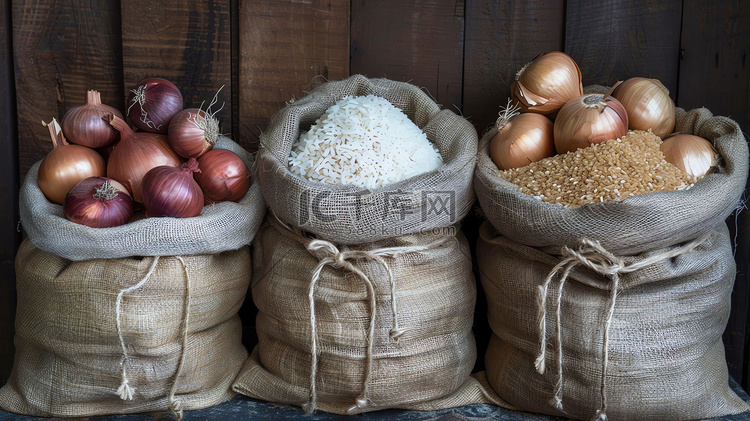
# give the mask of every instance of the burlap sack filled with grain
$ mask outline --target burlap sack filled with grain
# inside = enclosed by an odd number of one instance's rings
[[[725,220],[740,202],[748,173],[748,147],[737,124],[724,117],[713,117],[705,108],[688,112],[678,109],[676,131],[697,134],[713,142],[722,159],[717,170],[686,190],[641,194],[619,201],[592,203],[573,208],[550,204],[520,192],[518,188],[497,176],[498,171],[486,153],[492,131],[481,141],[475,187],[487,220],[482,226],[477,247],[478,263],[488,302],[488,315],[493,334],[485,358],[489,383],[509,405],[525,410],[582,419],[655,420],[688,420],[709,418],[748,411],[750,407],[730,390],[722,339],[728,316],[736,270]]]
[[[471,123],[449,110],[442,110],[428,95],[412,84],[382,79],[369,79],[359,74],[341,81],[323,83],[304,98],[295,101],[275,114],[260,140],[261,144],[257,157],[258,183],[269,207],[282,222],[298,227],[323,239],[340,244],[358,244],[448,226],[460,221],[469,211],[474,201],[472,182],[476,157],[477,134]],[[327,109],[337,101],[347,96],[361,96],[370,94],[384,98],[401,110],[421,129],[440,152],[444,163],[438,171],[430,172],[373,190],[350,185],[336,185],[309,181],[292,173],[288,167],[288,160],[294,144]],[[398,203],[399,212],[384,212]]]
[[[231,384],[249,355],[241,342],[241,324],[237,313],[244,300],[251,276],[250,244],[261,223],[265,208],[256,185],[238,202],[207,206],[201,216],[190,218],[145,218],[116,228],[94,229],[65,220],[60,206],[49,203],[35,184],[38,164],[31,168],[21,190],[21,217],[28,236],[16,255],[17,306],[14,367],[7,384],[0,390],[0,406],[4,411],[37,416],[80,417],[100,415],[163,411],[175,412],[212,406],[232,397]],[[216,147],[234,150],[252,168],[252,156],[225,137]]]
[[[238,392],[267,401],[303,406],[309,413],[316,409],[337,413],[357,413],[386,408],[434,409],[458,406],[484,400],[479,382],[470,376],[477,355],[471,330],[476,294],[469,249],[457,225],[470,208],[474,198],[471,183],[476,155],[476,131],[466,120],[447,110],[441,110],[426,94],[413,85],[381,79],[370,79],[357,75],[343,81],[326,83],[277,113],[262,136],[258,160],[258,181],[273,214],[259,235],[254,252],[255,275],[251,291],[259,312],[256,324],[259,344],[233,387]],[[370,94],[382,97],[405,112],[439,150],[443,160],[441,169],[370,191],[363,188],[314,182],[292,174],[287,164],[294,142],[332,105],[342,98]]]

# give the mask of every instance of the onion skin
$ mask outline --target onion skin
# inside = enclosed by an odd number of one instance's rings
[[[582,75],[577,63],[567,54],[557,51],[552,51],[538,56],[520,70],[511,86],[511,98],[518,103],[522,112],[532,112],[547,115],[552,115],[559,111],[566,102],[583,94]]]
[[[640,77],[634,77],[625,81],[616,88],[613,95],[623,105],[627,112],[629,120],[629,129],[634,130],[650,130],[662,139],[673,132],[675,124],[675,105],[667,90],[659,80]]]
[[[676,133],[664,139],[660,149],[664,156],[666,161],[674,165],[697,180],[712,172],[718,160],[718,156],[715,150],[709,141],[701,137],[688,134]]]
[[[105,147],[119,139],[119,132],[107,123],[103,118],[111,114],[124,118],[118,109],[102,103],[99,91],[93,90],[88,90],[85,105],[75,107],[67,111],[62,120],[62,129],[69,142],[93,148],[100,148]]]
[[[236,201],[242,198],[250,188],[251,180],[249,172],[244,162],[238,155],[231,151],[223,149],[212,149],[197,160],[201,171],[193,175],[203,191],[204,197],[204,204],[208,205],[223,201]]]
[[[169,144],[176,153],[184,158],[199,158],[214,147],[219,135],[219,125],[217,120],[204,111],[197,108],[188,108],[177,113],[170,122],[167,136]]]
[[[153,168],[143,177],[143,204],[146,210],[146,217],[192,217],[200,215],[204,205],[204,197],[200,187],[193,177],[193,173],[199,171],[196,158],[192,158],[178,169],[170,166],[161,166]]]
[[[560,110],[555,120],[553,128],[555,147],[558,154],[569,152],[595,144],[624,136],[628,131],[628,115],[622,104],[613,97],[599,94],[590,94],[581,96],[569,101]]]
[[[133,124],[143,131],[155,133],[167,133],[169,124],[173,116],[183,109],[183,97],[178,87],[170,81],[162,78],[149,78],[140,82],[138,86],[130,92],[127,102],[128,106],[127,115]]]
[[[522,167],[545,158],[555,155],[555,147],[553,137],[553,124],[551,120],[543,115],[535,113],[522,113],[509,120],[497,133],[491,140],[489,153],[491,158],[500,170],[505,170]]]
[[[123,184],[128,190],[136,202],[142,203],[142,179],[148,171],[155,167],[164,165],[174,167],[178,167],[182,164],[182,160],[169,146],[166,139],[166,135],[144,132],[135,132],[121,119],[115,116],[111,116],[110,124],[121,132],[121,138],[117,145],[110,153],[107,166],[107,177],[114,179]]]
[[[96,151],[85,146],[68,144],[59,125],[54,118],[51,123],[47,124],[54,145],[54,149],[47,154],[39,165],[37,184],[47,199],[54,203],[62,205],[67,194],[77,183],[86,178],[105,175],[105,161]]]
[[[114,180],[103,177],[90,177],[79,182],[67,195],[63,204],[63,210],[65,218],[71,221],[94,228],[108,228],[123,225],[131,219],[134,211],[134,203],[125,186]]]

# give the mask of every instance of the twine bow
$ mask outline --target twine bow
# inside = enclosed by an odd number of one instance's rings
[[[118,335],[123,355],[121,359],[122,372],[121,373],[121,383],[116,393],[123,400],[133,400],[135,388],[130,386],[127,374],[127,364],[129,357],[124,339],[121,322],[122,308],[122,302],[124,295],[140,288],[148,281],[155,270],[160,258],[157,255],[153,260],[149,269],[144,277],[136,284],[132,286],[121,290],[118,294],[116,301],[116,323]],[[177,386],[177,382],[183,368],[186,355],[187,340],[189,325],[190,295],[191,281],[187,265],[183,258],[176,256],[182,265],[186,278],[186,286],[182,336],[182,348],[177,369],[175,373],[173,382],[168,395],[168,403],[170,409],[177,419],[179,421],[183,419],[183,408],[182,401],[175,398]]]
[[[315,290],[323,270],[326,266],[347,271],[354,274],[365,284],[369,300],[370,314],[367,341],[366,359],[362,391],[347,412],[352,413],[369,405],[368,393],[369,382],[372,366],[377,308],[377,297],[374,283],[354,262],[361,260],[370,260],[379,264],[387,274],[390,287],[392,325],[388,335],[396,344],[406,331],[399,324],[396,289],[396,282],[386,258],[395,258],[403,254],[424,252],[441,246],[453,237],[445,236],[431,243],[423,245],[384,248],[369,250],[352,250],[344,246],[340,249],[332,243],[324,240],[306,238],[292,230],[274,215],[268,221],[284,235],[297,241],[304,245],[310,254],[318,259],[318,264],[312,272],[308,290],[308,298],[310,310],[311,344],[311,361],[309,402],[304,406],[307,413],[313,412],[317,405],[317,370],[318,360],[317,337],[317,324],[315,316]]]
[[[563,247],[562,251],[563,259],[552,270],[539,288],[538,303],[538,320],[540,351],[534,365],[538,373],[544,374],[545,370],[547,349],[546,336],[546,302],[551,282],[557,274],[561,272],[557,289],[555,337],[557,376],[553,398],[550,403],[559,410],[563,409],[562,391],[563,387],[563,359],[561,315],[562,296],[565,283],[570,273],[577,267],[582,265],[610,279],[610,283],[605,283],[601,288],[609,290],[609,304],[605,321],[602,346],[602,360],[600,390],[600,407],[593,418],[594,421],[607,421],[606,377],[608,368],[608,349],[609,333],[620,285],[620,275],[636,271],[656,263],[690,252],[706,240],[711,234],[707,234],[683,246],[636,261],[626,262],[623,258],[616,256],[601,246],[599,242],[584,239],[577,249]]]

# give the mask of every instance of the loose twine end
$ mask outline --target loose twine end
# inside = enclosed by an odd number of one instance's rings
[[[605,411],[599,410],[595,413],[597,414],[592,419],[592,421],[607,421],[607,416]]]
[[[554,406],[556,409],[561,411],[563,410],[563,406],[562,397],[556,395],[550,400],[550,404]]]
[[[541,352],[543,353],[539,355],[535,361],[535,366],[536,370],[539,374],[543,374],[545,373],[546,363],[545,365],[546,360],[546,356],[544,352]]]
[[[348,408],[347,412],[351,414],[359,409],[362,409],[366,407],[368,403],[367,397],[363,394],[362,393],[355,401],[355,405],[349,408]]]
[[[176,418],[177,421],[181,421],[183,418],[183,412],[182,401],[180,400],[172,400],[170,403],[170,409],[173,414]]]
[[[125,369],[123,367],[122,379],[121,386],[117,389],[117,393],[122,400],[133,400],[133,395],[135,390],[129,385],[129,381],[126,375]]]
[[[396,342],[398,343],[399,339],[404,335],[405,331],[406,330],[398,328],[394,328],[389,331],[390,338]]]

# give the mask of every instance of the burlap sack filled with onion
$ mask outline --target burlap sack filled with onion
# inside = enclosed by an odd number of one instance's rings
[[[748,148],[739,126],[728,118],[712,115],[706,108],[689,111],[676,108],[674,132],[701,136],[714,146],[719,158],[713,171],[688,188],[640,194],[608,200],[596,199],[570,207],[529,193],[502,176],[489,154],[489,144],[498,129],[489,130],[480,141],[474,186],[486,219],[481,228],[477,248],[478,263],[488,302],[488,314],[492,335],[485,359],[489,383],[507,405],[518,409],[580,419],[659,419],[686,420],[718,417],[750,410],[729,388],[722,336],[727,321],[736,268],[725,220],[739,204],[748,175]],[[537,179],[567,177],[562,169],[559,174],[539,174]],[[650,138],[655,135],[643,132],[621,138]],[[589,156],[590,150],[580,149],[570,153]],[[602,87],[589,87],[586,92],[606,92]]]
[[[272,213],[257,239],[253,257],[255,275],[251,286],[253,299],[259,310],[256,325],[259,343],[233,386],[236,391],[258,399],[342,414],[359,413],[387,408],[438,409],[484,401],[482,385],[470,376],[476,361],[476,346],[471,332],[476,293],[468,245],[457,227],[473,201],[471,181],[475,159],[476,132],[470,123],[448,110],[442,110],[423,92],[412,84],[354,76],[342,81],[325,83],[277,113],[262,136],[258,160],[258,181]],[[371,130],[379,133],[384,126],[394,127],[398,118],[408,119],[408,124],[390,133],[397,138],[413,128],[430,141],[443,163],[434,170],[373,188],[312,180],[294,173],[302,169],[289,164],[309,152],[314,139],[302,145],[301,134],[319,133],[323,129],[369,121]],[[448,212],[432,215],[423,207],[430,194],[442,194],[453,205]],[[397,154],[384,141],[381,146],[363,146],[351,156],[364,166],[365,156],[378,148],[385,158]],[[350,131],[329,141],[341,141],[340,151],[350,147],[361,134]],[[375,110],[391,108],[399,117],[375,118]],[[344,116],[350,110],[374,114]],[[357,182],[372,183],[373,178],[359,178]]]
[[[20,191],[21,224],[28,236],[20,247],[15,262],[18,296],[15,343],[16,355],[11,377],[0,391],[0,405],[5,411],[36,416],[81,417],[109,414],[172,411],[181,416],[183,410],[207,407],[232,398],[231,384],[249,355],[241,342],[242,327],[237,312],[243,303],[251,278],[251,257],[249,247],[266,211],[257,184],[239,200],[205,205],[200,215],[188,218],[143,217],[142,213],[123,225],[107,228],[94,228],[65,219],[62,205],[48,201],[38,184],[39,162],[30,169]],[[241,158],[248,169],[253,167],[253,156],[229,139],[221,136],[213,149],[231,151]]]

